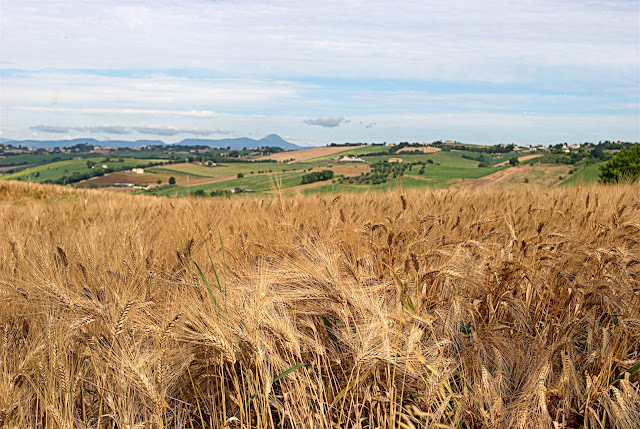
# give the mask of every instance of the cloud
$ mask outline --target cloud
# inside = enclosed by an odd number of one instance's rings
[[[315,125],[323,127],[332,128],[338,127],[343,123],[349,123],[350,121],[341,116],[327,116],[323,117],[320,117],[316,119],[307,119],[303,122],[308,125]]]
[[[207,136],[215,134],[230,134],[230,131],[221,128],[211,129],[201,129],[197,128],[185,129],[181,129],[171,126],[164,127],[136,126],[131,127],[118,125],[94,126],[81,126],[69,127],[42,125],[31,126],[30,130],[49,133],[66,134],[72,131],[93,133],[123,135],[136,133],[163,136],[173,136],[179,134],[189,134],[199,136]]]
[[[29,128],[34,131],[39,131],[49,133],[55,133],[64,134],[68,133],[71,129],[70,127],[54,126],[40,125],[36,125]]]
[[[36,125],[29,128],[34,131],[38,131],[47,133],[66,134],[71,131],[75,131],[95,133],[120,134],[128,134],[129,130],[125,127],[119,126],[86,126],[68,127],[62,126],[40,125]]]
[[[375,121],[374,123],[369,123],[364,127],[367,128],[372,128],[376,125]]]
[[[126,127],[122,126],[114,125],[112,126],[92,126],[74,127],[73,130],[84,132],[96,133],[113,134],[129,134],[130,130]]]
[[[211,129],[200,129],[196,128],[188,129],[180,129],[171,126],[167,127],[156,127],[141,126],[137,127],[132,127],[132,130],[139,133],[146,134],[150,134],[164,136],[173,136],[179,134],[189,134],[199,136],[208,136],[214,134],[229,134],[230,132],[224,129],[218,128],[210,130]]]
[[[401,9],[384,0],[370,0],[364,9],[359,2],[259,2],[258,14],[253,2],[192,0],[181,2],[137,2],[115,1],[108,9],[98,2],[34,0],[30,2],[3,2],[2,66],[38,69],[42,67],[115,70],[127,68],[156,70],[166,67],[168,57],[195,75],[255,76],[262,74],[273,76],[365,77],[503,81],[530,77],[548,66],[576,65],[580,77],[594,68],[610,71],[611,67],[624,68],[636,74],[638,62],[638,2],[619,0],[585,2],[581,0],[521,2],[498,0],[490,2],[471,2],[462,0],[406,2]],[[339,3],[340,17],[336,19],[335,10]],[[606,22],[615,22],[616,26],[602,26]],[[94,31],[85,31],[88,22]],[[237,28],[252,28],[238,33]],[[385,24],[371,26],[371,21]]]
[[[132,130],[139,133],[143,134],[147,134],[165,136],[172,136],[180,133],[181,131],[173,127],[152,127],[143,126],[139,127],[133,127]]]

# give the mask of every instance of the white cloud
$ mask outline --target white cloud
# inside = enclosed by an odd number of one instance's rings
[[[268,103],[274,105],[290,102],[298,97],[304,86],[298,83],[277,81],[242,81],[235,79],[189,79],[160,75],[152,75],[141,78],[100,76],[82,73],[43,72],[14,77],[9,76],[2,79],[3,101],[6,105],[82,107],[103,108],[110,105],[123,110],[130,109],[140,109],[140,105],[147,108],[142,110],[159,110],[163,107],[168,110],[178,110],[196,106],[195,111],[206,111],[205,106],[214,105],[221,109],[243,108]]]
[[[40,125],[36,125],[38,126],[33,126],[29,128],[32,130],[39,131],[47,133],[58,133],[65,134],[69,132],[71,128],[67,127],[54,126]]]
[[[326,116],[324,117],[320,117],[316,119],[307,119],[303,121],[305,124],[319,126],[329,128],[334,128],[339,126],[343,123],[347,123],[351,121],[346,119],[341,116]]]
[[[613,69],[627,73],[638,65],[638,5],[632,1],[594,2],[545,0],[532,2],[407,1],[400,8],[386,1],[268,2],[190,0],[182,2],[88,2],[39,0],[32,2],[3,2],[3,66],[40,70],[42,64],[56,68],[115,68],[161,69],[175,63],[180,68],[204,69],[235,76],[276,75],[280,76],[397,77],[424,79],[515,81],[532,78],[540,68],[574,66],[583,73],[601,73]]]
[[[52,134],[66,134],[71,131],[82,132],[118,135],[137,134],[147,134],[159,136],[174,136],[180,134],[188,134],[196,136],[209,136],[215,134],[229,134],[229,131],[221,128],[213,129],[203,129],[197,128],[185,129],[181,129],[174,126],[136,126],[108,125],[86,126],[73,126],[69,127],[42,125],[31,126],[29,129]],[[33,135],[38,135],[34,131]]]

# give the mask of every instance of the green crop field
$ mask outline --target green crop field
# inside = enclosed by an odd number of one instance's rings
[[[39,165],[62,161],[69,160],[82,155],[57,153],[55,154],[23,154],[11,156],[0,159],[0,167],[11,166],[16,166],[17,168],[23,165]]]
[[[87,170],[86,161],[82,161],[66,160],[29,168],[23,170],[18,172],[4,175],[0,177],[3,180],[18,180],[22,179],[40,182],[41,181],[48,180],[62,176],[61,171],[79,171],[82,166]],[[40,173],[38,178],[33,176],[37,174],[35,173]]]
[[[461,152],[437,152],[429,154],[397,154],[373,156],[365,158],[367,162],[372,162],[386,161],[390,158],[401,158],[405,163],[428,162],[428,160],[432,160],[435,164],[439,164],[442,166],[460,168],[477,168],[478,162],[479,161],[464,159]]]
[[[152,193],[156,195],[166,195],[171,196],[175,195],[179,196],[188,193],[194,193],[201,190],[207,193],[214,191],[222,191],[234,188],[250,189],[255,192],[265,192],[277,188],[285,188],[300,185],[303,172],[283,172],[285,173],[259,174],[207,184],[198,185],[187,187],[174,186],[170,187],[165,187],[143,193]]]
[[[356,155],[361,156],[367,154],[380,152],[384,152],[388,151],[389,147],[378,145],[373,146],[369,146],[358,148],[353,148],[345,147],[344,151],[320,157],[310,159],[305,161],[300,162],[306,164],[319,161],[326,161],[334,159],[338,156],[340,157]]]
[[[235,176],[240,173],[245,174],[255,174],[259,172],[265,173],[291,171],[301,171],[308,168],[320,166],[325,163],[315,163],[300,165],[290,165],[285,163],[263,162],[245,162],[243,163],[233,163],[219,164],[215,167],[210,167],[188,163],[173,164],[167,166],[151,168],[152,171],[161,172],[167,174],[173,172],[201,177],[209,177],[214,178],[218,177]]]
[[[571,177],[561,183],[563,185],[579,185],[583,184],[594,183],[598,181],[599,176],[600,172],[599,170],[600,166],[604,164],[604,162],[598,162],[600,163],[591,164],[585,167],[571,176]]]
[[[475,166],[471,168],[463,168],[439,165],[427,165],[425,168],[425,173],[421,175],[417,174],[419,170],[415,168],[408,174],[421,176],[421,177],[430,179],[430,187],[437,188],[442,188],[461,181],[464,179],[472,179],[479,178],[508,167],[494,168],[495,167],[479,168]]]
[[[125,169],[150,162],[161,162],[164,160],[152,159],[144,159],[122,158],[122,162],[117,158],[106,161],[104,156],[98,157],[86,158],[78,160],[70,160],[55,162],[34,167],[27,168],[18,172],[0,176],[1,180],[23,180],[42,183],[49,180],[55,181],[65,176],[70,176],[76,173],[88,173],[100,168],[103,164],[115,170]],[[87,166],[87,161],[91,161],[96,163],[93,170]]]

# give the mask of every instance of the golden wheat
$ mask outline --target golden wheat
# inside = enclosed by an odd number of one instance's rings
[[[2,182],[0,194],[0,427],[189,427],[198,428],[283,427],[287,428],[378,427],[637,427],[640,416],[640,208],[638,184],[557,189],[412,191],[324,196],[216,199],[134,197],[86,190]]]

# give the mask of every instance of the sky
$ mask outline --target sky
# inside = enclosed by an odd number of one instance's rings
[[[85,137],[107,140],[160,139],[168,143],[190,138],[263,137],[274,132],[294,144],[305,146],[347,142],[429,142],[440,139],[482,144],[549,144],[607,140],[640,141],[640,3],[636,0],[534,0],[310,1],[257,1],[197,0],[111,1],[0,0],[0,138],[52,140]]]

